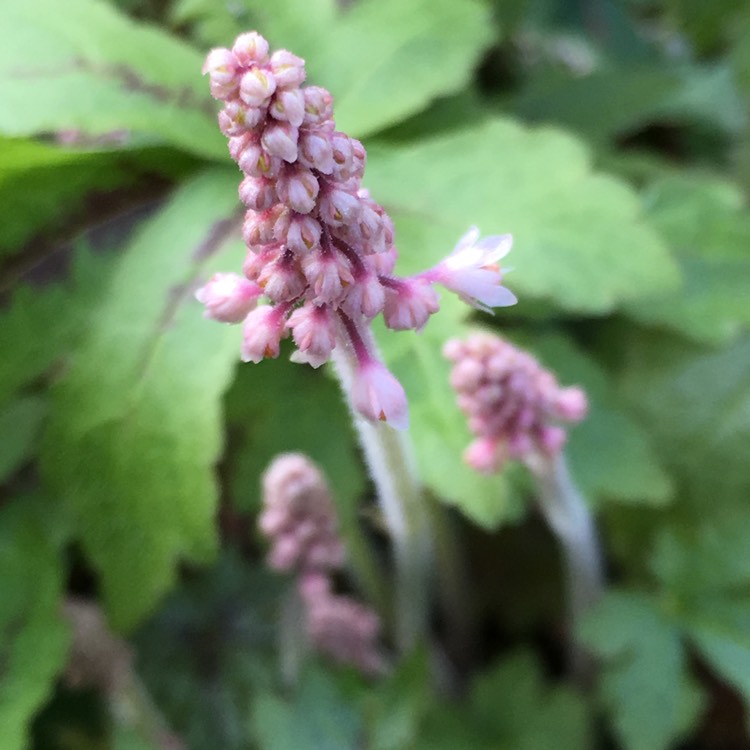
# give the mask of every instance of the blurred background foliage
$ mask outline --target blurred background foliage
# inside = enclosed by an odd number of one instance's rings
[[[100,0],[0,0],[0,669],[0,725],[6,750],[315,749],[421,750],[587,748],[750,748],[750,210],[750,3],[745,0]],[[280,684],[273,624],[286,581],[265,571],[255,526],[261,470],[281,450],[304,450],[329,474],[353,565],[350,583],[377,600],[388,577],[385,541],[345,408],[327,374],[280,360],[238,367],[239,330],[205,322],[191,292],[214,270],[235,268],[242,256],[236,170],[229,160],[201,68],[205,52],[252,28],[307,59],[308,80],[333,91],[337,124],[369,149],[365,184],[396,220],[401,272],[414,272],[443,257],[470,224],[516,237],[508,282],[521,301],[492,318],[471,315],[451,298],[422,335],[380,333],[381,348],[409,394],[415,447],[422,477],[464,557],[467,625],[457,638],[450,613],[435,612],[435,638],[446,663],[436,684],[433,654],[416,652],[380,682],[309,661],[295,691]],[[450,390],[441,343],[482,322],[530,348],[566,383],[582,384],[591,396],[591,417],[570,435],[569,461],[599,520],[611,587],[579,635],[600,660],[596,684],[585,693],[565,683],[560,574],[555,542],[529,507],[524,472],[481,478],[460,463],[469,435]],[[72,680],[69,656],[76,623],[62,608],[73,600],[102,613],[100,661],[117,652],[127,677],[116,690],[98,675]]]

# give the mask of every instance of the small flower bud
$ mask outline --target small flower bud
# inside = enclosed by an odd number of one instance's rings
[[[251,107],[262,107],[267,105],[270,98],[276,89],[277,84],[275,78],[268,72],[259,68],[252,68],[241,77],[240,84],[240,97],[244,103]]]
[[[301,134],[299,144],[299,161],[302,165],[311,169],[316,169],[324,174],[331,174],[334,168],[333,153],[333,149],[330,140],[324,132],[318,131],[306,131]]]
[[[286,121],[299,128],[303,123],[305,112],[305,104],[304,95],[301,89],[286,89],[277,91],[269,108],[269,114],[276,119],[282,121]]]
[[[249,142],[241,152],[237,161],[239,168],[248,176],[273,178],[280,172],[282,160],[265,152],[261,146],[257,143]]]
[[[382,363],[374,359],[360,364],[356,371],[351,390],[352,401],[355,408],[360,414],[373,421],[386,421],[393,427],[400,430],[408,429],[408,405],[405,393],[400,383],[386,368]]]
[[[293,312],[287,323],[299,352],[294,355],[295,361],[303,361],[317,368],[328,360],[336,344],[336,323],[333,314],[328,306],[318,306],[309,302]]]
[[[291,301],[301,295],[307,285],[307,281],[300,271],[291,251],[285,250],[274,263],[266,264],[258,276],[257,282],[267,297],[274,302],[282,302]]]
[[[235,41],[232,50],[239,66],[247,67],[254,63],[259,64],[263,64],[267,62],[269,47],[267,40],[256,32],[247,32],[239,35]]]
[[[344,288],[354,282],[349,262],[339,251],[330,251],[319,248],[303,256],[302,261],[303,271],[315,295],[315,303],[320,304],[330,304],[337,305],[341,300],[344,294]]]
[[[356,195],[341,189],[335,188],[329,189],[322,196],[320,202],[320,215],[323,221],[328,224],[335,227],[348,225],[356,221],[358,218],[360,210],[360,204]]]
[[[210,51],[201,70],[204,75],[208,72],[210,79],[210,89],[213,97],[220,100],[226,100],[237,91],[238,87],[236,60],[229,49],[218,48]]]
[[[280,158],[289,163],[294,162],[297,158],[297,147],[298,129],[289,122],[273,121],[264,127],[261,143],[264,150],[272,156]]]
[[[243,341],[241,353],[242,360],[246,362],[250,361],[257,363],[266,358],[275,358],[279,356],[280,342],[285,330],[283,312],[285,308],[264,305],[253,310],[245,319],[243,326]]]
[[[262,289],[257,285],[235,274],[227,273],[217,273],[210,279],[208,283],[196,291],[195,296],[197,300],[205,305],[204,317],[228,323],[240,323],[256,305],[258,297],[262,294]]]
[[[315,86],[309,86],[304,89],[305,111],[304,124],[310,126],[318,125],[331,120],[333,115],[333,101],[331,95],[326,89]]]
[[[254,211],[264,211],[270,208],[278,202],[278,198],[275,189],[274,182],[264,177],[258,177],[246,176],[241,182],[239,188],[239,196],[241,201],[250,209]]]
[[[244,134],[256,127],[261,121],[263,117],[262,110],[247,107],[237,100],[233,100],[226,103],[224,109],[219,112],[218,119],[220,129],[223,134],[230,138]]]
[[[277,192],[281,200],[297,213],[306,214],[310,213],[315,207],[319,189],[319,183],[315,176],[308,170],[300,168],[289,170],[280,176],[277,185]]]
[[[278,50],[272,54],[270,61],[270,67],[277,84],[281,88],[292,88],[300,86],[306,78],[305,65],[305,61],[286,50]]]
[[[430,316],[439,310],[439,299],[437,293],[428,283],[415,279],[405,279],[395,288],[387,288],[385,296],[385,302],[383,312],[386,325],[393,330],[407,330],[411,329],[419,331],[425,326]]]
[[[309,215],[301,215],[297,214],[290,220],[286,238],[286,242],[289,248],[300,255],[310,251],[319,245],[322,231],[320,223]]]

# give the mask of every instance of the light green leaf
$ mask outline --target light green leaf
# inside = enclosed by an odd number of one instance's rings
[[[718,179],[682,174],[658,181],[645,192],[644,201],[651,221],[674,251],[679,261],[686,285],[677,293],[667,291],[628,306],[627,311],[630,316],[640,321],[660,324],[689,337],[710,343],[725,343],[750,326],[750,243],[750,217],[743,196],[737,185]]]
[[[476,0],[362,0],[337,10],[334,0],[294,0],[272,5],[262,0],[243,0],[256,20],[258,29],[276,46],[283,46],[306,59],[309,82],[329,88],[334,96],[337,127],[352,136],[361,138],[398,122],[426,107],[434,98],[459,91],[468,83],[483,51],[494,39],[492,24],[486,5]]]
[[[83,546],[101,577],[103,598],[112,623],[117,628],[133,627],[173,582],[175,564],[180,557],[203,562],[211,558],[215,544],[214,516],[217,493],[212,468],[221,450],[220,397],[232,373],[239,345],[239,330],[205,321],[191,295],[195,285],[225,258],[213,257],[221,250],[232,253],[237,220],[230,219],[236,202],[233,171],[205,173],[187,184],[161,213],[149,222],[132,242],[107,288],[100,306],[91,313],[86,335],[68,372],[55,390],[51,420],[43,456],[46,476],[78,517]]]
[[[678,630],[659,610],[656,602],[640,594],[610,591],[588,616],[581,629],[583,641],[604,659],[601,689],[602,698],[612,715],[615,728],[625,747],[631,750],[661,750],[666,748],[690,726],[700,709],[700,699],[686,677],[686,662]]]
[[[215,126],[215,108],[210,99],[206,82],[201,80],[202,54],[156,28],[135,23],[101,0],[70,0],[62,14],[54,0],[6,0],[3,9],[3,32],[0,36],[0,133],[11,136],[25,136],[71,129],[90,135],[100,135],[122,130],[172,144],[200,156],[221,158],[226,152],[222,137]]]
[[[0,410],[0,484],[4,481],[27,460],[31,457],[36,446],[42,421],[47,411],[47,405],[44,399],[36,397],[25,397],[14,400]]]
[[[358,746],[362,731],[361,720],[352,702],[332,677],[321,670],[310,670],[303,676],[297,692],[289,702],[267,693],[259,695],[255,702],[252,718],[252,726],[261,750],[350,750]]]
[[[677,270],[666,248],[642,219],[637,198],[625,184],[612,177],[592,173],[587,152],[578,140],[553,129],[528,130],[512,120],[496,119],[478,128],[426,140],[414,145],[371,147],[365,181],[376,200],[382,202],[396,222],[402,272],[419,271],[443,258],[472,223],[479,225],[485,234],[512,232],[515,244],[508,263],[515,269],[506,282],[522,299],[517,311],[522,312],[524,299],[546,299],[564,309],[600,313],[613,310],[622,302],[672,287],[677,281]]]
[[[24,750],[27,746],[27,725],[51,691],[57,676],[64,666],[69,642],[68,627],[62,619],[59,610],[64,584],[64,573],[55,543],[51,540],[34,504],[24,500],[9,505],[0,510],[0,661],[0,723],[2,727],[3,747],[9,750]]]
[[[652,436],[660,458],[673,476],[680,478],[681,494],[685,499],[692,498],[701,508],[735,499],[744,502],[750,494],[750,474],[747,470],[747,457],[750,453],[750,338],[741,338],[732,346],[719,350],[707,350],[664,335],[647,335],[639,331],[623,341],[625,366],[623,376],[624,392],[642,423]]]

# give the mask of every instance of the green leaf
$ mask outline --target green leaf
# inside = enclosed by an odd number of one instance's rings
[[[468,467],[461,456],[472,440],[465,418],[456,405],[456,396],[449,383],[450,364],[442,355],[442,347],[448,338],[466,336],[469,329],[462,320],[468,309],[455,296],[445,294],[441,303],[441,311],[419,335],[410,331],[393,332],[378,324],[378,339],[388,364],[404,387],[410,404],[411,438],[414,445],[419,476],[436,497],[459,508],[468,518],[487,529],[496,528],[501,522],[520,517],[523,505],[510,493],[505,477],[482,475]]]
[[[244,0],[257,22],[257,26],[275,46],[283,46],[306,59],[309,82],[329,88],[335,98],[335,117],[338,129],[360,138],[392,125],[423,109],[436,97],[457,92],[467,85],[483,51],[494,39],[492,24],[486,5],[476,0],[361,0],[337,11],[333,0],[291,0],[282,4],[271,5],[261,0]]]
[[[68,627],[60,616],[59,608],[64,586],[64,573],[55,543],[49,536],[35,504],[22,500],[0,509],[0,647],[0,724],[3,728],[3,746],[9,750],[22,750],[27,747],[27,725],[51,691],[55,680],[65,663],[69,641]]]
[[[711,508],[711,512],[706,514],[704,504],[695,509],[694,517],[685,519],[686,509],[678,507],[674,510],[682,513],[673,522],[660,529],[652,557],[651,567],[669,592],[683,600],[700,602],[707,597],[714,597],[720,591],[743,590],[750,582],[750,558],[747,554],[747,541],[750,537],[750,510],[744,503],[738,506],[733,504],[727,507],[720,504]]]
[[[230,218],[236,202],[236,175],[231,171],[206,172],[183,187],[170,204],[144,227],[128,248],[97,309],[91,312],[85,337],[68,372],[57,387],[43,457],[46,476],[78,517],[83,546],[101,577],[103,599],[115,628],[133,627],[173,583],[175,563],[182,557],[203,563],[212,557],[215,545],[214,515],[217,493],[212,468],[221,450],[220,399],[232,373],[239,345],[239,331],[202,320],[200,306],[191,299],[195,285],[236,248],[225,246],[234,239],[237,221]]]
[[[485,733],[495,735],[500,746],[519,750],[554,750],[558,748],[584,748],[590,745],[588,722],[584,703],[572,690],[562,687],[552,688],[544,684],[539,665],[531,653],[522,650],[501,661],[497,667],[482,675],[475,681],[471,696],[471,720],[482,726]]]
[[[30,141],[0,138],[0,225],[4,226],[0,239],[0,256],[16,249],[35,234],[47,228],[79,206],[86,191],[93,188],[108,189],[124,179],[111,154],[85,151],[68,150]],[[19,184],[23,184],[23,190],[19,190]]]
[[[227,394],[226,407],[230,426],[237,439],[231,458],[233,501],[238,508],[255,511],[260,508],[260,476],[278,453],[296,451],[304,453],[321,466],[337,499],[337,506],[347,522],[354,522],[358,515],[359,500],[365,485],[364,470],[359,460],[349,414],[338,383],[322,371],[288,361],[284,351],[279,359],[239,366],[234,384]]]
[[[427,710],[429,698],[429,670],[425,652],[418,649],[398,666],[396,671],[374,690],[368,691],[365,716],[371,717],[369,722],[367,746],[369,750],[401,750],[412,747],[419,736],[421,723]]]
[[[0,314],[0,351],[12,352],[14,356],[0,357],[0,406],[11,399],[19,389],[43,375],[62,357],[66,355],[88,325],[92,310],[106,285],[112,266],[112,258],[96,256],[84,248],[73,254],[71,273],[64,281],[39,288],[22,286],[14,290],[8,308]]]
[[[520,297],[519,313],[526,298],[547,299],[563,309],[596,313],[610,312],[622,302],[675,285],[678,274],[666,248],[642,219],[637,198],[625,184],[611,177],[592,173],[586,151],[578,140],[553,129],[528,130],[512,120],[494,119],[481,127],[402,146],[379,145],[370,149],[365,183],[395,219],[401,258],[400,271],[419,271],[443,258],[472,223],[480,226],[485,234],[512,232],[516,243],[511,257],[514,271],[506,281]]]
[[[298,690],[290,702],[267,693],[259,695],[255,702],[252,718],[252,726],[261,750],[349,750],[358,746],[362,730],[361,720],[352,702],[331,675],[319,670],[308,670],[302,678]]]
[[[47,410],[47,405],[44,399],[36,397],[27,397],[14,400],[0,410],[0,484],[29,459],[35,450],[42,422]]]
[[[0,37],[0,98],[4,102],[0,114],[0,133],[11,136],[26,136],[72,129],[93,136],[124,130],[158,141],[164,141],[203,157],[220,158],[226,153],[222,137],[217,129],[206,82],[201,80],[202,55],[182,42],[155,28],[133,22],[106,3],[95,0],[70,0],[63,15],[54,0],[39,0],[31,4],[20,0],[7,0],[4,5],[3,33]]]
[[[740,693],[746,706],[750,705],[750,605],[745,601],[716,605],[710,610],[693,617],[687,622],[688,634],[699,650],[717,672],[722,677]]]
[[[744,503],[750,493],[750,475],[747,470],[747,457],[750,453],[750,373],[747,366],[750,359],[750,338],[744,336],[731,346],[720,350],[707,350],[664,335],[647,335],[640,331],[623,340],[625,364],[622,380],[625,394],[642,423],[652,436],[660,458],[673,476],[680,478],[681,493],[704,508],[708,500],[714,505],[736,499]]]
[[[652,223],[673,249],[682,269],[685,285],[678,293],[667,291],[628,306],[627,313],[638,321],[660,324],[691,338],[710,343],[725,343],[750,326],[750,306],[746,303],[750,296],[750,213],[746,210],[744,197],[736,185],[719,179],[682,174],[658,181],[645,192],[644,201]]]
[[[591,649],[605,660],[600,689],[603,700],[612,715],[615,728],[625,747],[634,750],[659,750],[666,748],[688,728],[696,717],[701,706],[699,697],[687,680],[685,659],[678,630],[660,611],[653,600],[640,594],[610,591],[589,615],[581,628],[581,636]]]

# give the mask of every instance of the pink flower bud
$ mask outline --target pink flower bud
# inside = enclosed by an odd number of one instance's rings
[[[405,279],[396,288],[388,287],[385,297],[384,316],[386,325],[393,330],[407,330],[412,329],[419,331],[425,326],[430,316],[439,310],[439,298],[436,292],[429,284],[418,279]]]
[[[246,213],[245,220],[243,224],[242,233],[245,244],[249,247],[261,245],[267,245],[275,242],[274,228],[280,214],[283,210],[283,207],[278,204],[271,208],[261,212],[251,210]]]
[[[345,180],[349,178],[352,164],[352,147],[350,139],[346,134],[337,131],[333,133],[331,140],[332,149],[335,166],[335,174],[337,178]]]
[[[254,135],[248,132],[237,136],[230,137],[228,140],[228,147],[231,158],[236,162],[238,162],[245,148],[252,142],[256,140]]]
[[[263,118],[263,114],[262,110],[248,108],[237,100],[228,101],[223,110],[219,112],[218,119],[220,129],[223,134],[228,137],[232,137],[243,135],[257,126]]]
[[[246,176],[239,185],[239,196],[242,202],[250,209],[254,211],[264,211],[270,208],[278,202],[278,198],[275,191],[274,182],[264,177],[258,177]]]
[[[243,326],[243,341],[241,355],[243,361],[257,363],[266,358],[275,358],[279,356],[280,341],[285,332],[284,314],[287,308],[278,305],[274,307],[266,305],[255,309],[246,317]]]
[[[293,312],[286,325],[291,329],[293,338],[299,350],[292,358],[298,362],[303,361],[316,368],[329,360],[332,351],[336,344],[336,322],[333,314],[328,306],[318,306],[308,302]]]
[[[225,100],[234,94],[238,90],[237,69],[236,61],[229,49],[219,48],[210,51],[201,70],[204,75],[208,72],[210,79],[210,89],[213,97],[220,100]]]
[[[385,291],[377,276],[370,272],[364,272],[358,276],[348,288],[344,307],[351,314],[361,314],[370,320],[382,311],[385,303]]]
[[[302,261],[303,271],[315,295],[315,303],[320,304],[338,304],[344,295],[344,287],[354,282],[349,262],[342,254],[337,251],[324,250],[320,248],[303,256]]]
[[[506,457],[501,447],[494,441],[490,439],[482,438],[472,442],[465,451],[463,456],[464,460],[470,467],[479,472],[485,474],[489,474],[494,473],[500,470],[506,461]]]
[[[240,323],[256,305],[258,297],[262,294],[262,290],[259,286],[236,274],[226,273],[217,273],[210,279],[208,283],[196,291],[195,296],[197,300],[205,305],[204,317],[228,323]]]
[[[287,233],[286,242],[289,248],[295,252],[301,255],[311,250],[319,245],[322,231],[320,223],[309,215],[301,215],[297,214],[291,219]]]
[[[310,213],[315,207],[319,189],[318,181],[311,171],[302,168],[287,171],[278,178],[277,192],[281,200],[298,213],[305,214]]]
[[[278,50],[272,54],[270,61],[270,68],[277,83],[280,88],[291,88],[300,86],[306,78],[305,65],[305,61],[286,50]]]
[[[267,62],[269,47],[267,40],[256,32],[247,32],[239,35],[235,41],[232,50],[238,64],[243,67],[247,67],[254,63],[261,64]]]
[[[559,418],[568,421],[577,422],[582,420],[585,416],[587,412],[588,406],[586,395],[582,389],[575,387],[571,387],[560,390],[555,401],[555,409]]]
[[[369,268],[379,275],[386,276],[393,274],[398,256],[396,249],[392,246],[389,250],[379,253],[369,255],[364,259]]]
[[[279,173],[282,162],[280,158],[272,156],[266,153],[258,143],[248,142],[240,154],[237,163],[241,170],[248,176],[273,178]]]
[[[325,133],[321,131],[303,131],[300,137],[299,146],[299,160],[302,165],[312,169],[316,169],[324,174],[331,174],[334,168],[333,155],[333,150],[329,139]]]
[[[304,95],[301,89],[285,89],[277,92],[269,108],[269,114],[276,119],[282,121],[287,121],[296,127],[300,127],[303,123],[305,112],[305,104]]]
[[[252,68],[241,77],[240,84],[240,97],[244,103],[251,107],[262,107],[267,105],[271,96],[276,89],[277,84],[273,75],[263,69],[257,68]]]
[[[274,302],[282,302],[291,301],[301,295],[307,285],[307,281],[300,271],[291,251],[287,250],[281,254],[275,262],[267,264],[259,274],[257,281],[267,297]]]
[[[384,421],[396,429],[403,430],[408,429],[408,405],[405,393],[399,381],[378,361],[373,359],[361,364],[357,370],[353,381],[351,395],[353,404],[358,413],[373,421]]]
[[[360,210],[360,204],[357,196],[347,191],[336,188],[330,188],[325,191],[320,201],[320,215],[323,221],[332,226],[343,226],[355,222],[358,218]]]
[[[252,281],[256,281],[266,266],[274,262],[279,256],[283,249],[277,244],[268,244],[264,246],[260,245],[258,250],[254,249],[249,249],[243,264],[243,273],[245,277]]]
[[[321,124],[330,121],[333,115],[333,101],[331,95],[326,89],[315,86],[309,86],[304,89],[305,111],[304,124],[312,126]]]
[[[264,128],[261,143],[265,151],[272,156],[278,157],[289,163],[294,162],[297,158],[297,147],[298,129],[288,122],[276,121],[272,121]]]

